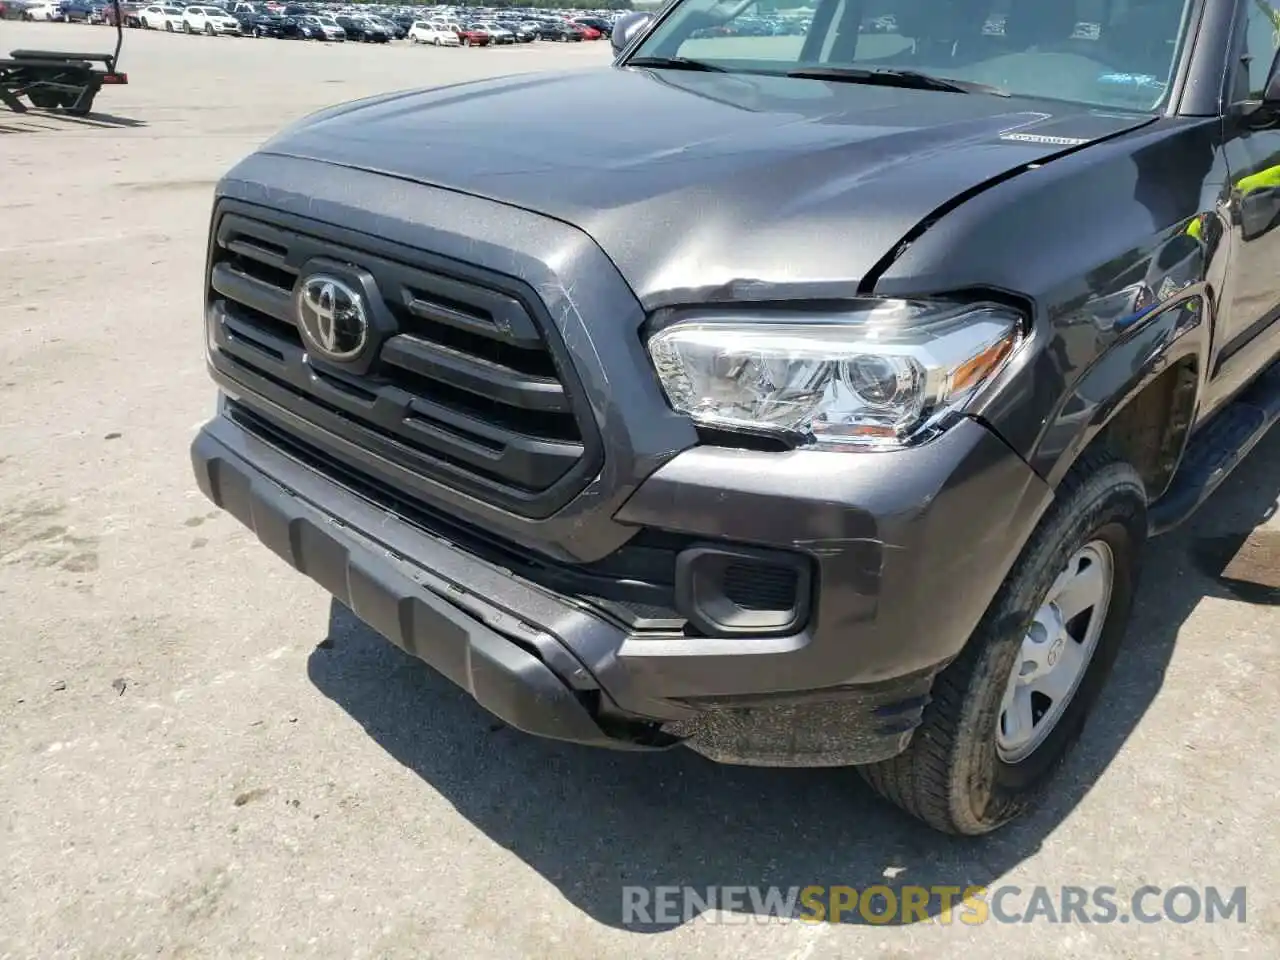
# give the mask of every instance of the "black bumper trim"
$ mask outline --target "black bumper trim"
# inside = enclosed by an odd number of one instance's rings
[[[565,651],[559,667],[571,666],[583,692],[576,691],[537,655],[482,622],[424,582],[428,575],[385,548],[335,520],[260,472],[204,430],[192,443],[191,454],[198,485],[213,503],[232,514],[276,554],[344,602],[361,620],[468,692],[481,706],[514,728],[542,737],[616,749],[652,749],[671,745],[670,737],[645,744],[608,735],[586,707],[583,694],[601,696],[576,660]]]

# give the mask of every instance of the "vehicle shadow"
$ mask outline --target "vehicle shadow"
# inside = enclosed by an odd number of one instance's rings
[[[717,766],[686,750],[646,755],[607,752],[547,742],[504,728],[459,689],[379,637],[337,602],[332,603],[328,636],[311,655],[307,672],[318,689],[349,713],[381,747],[442,794],[462,815],[549,880],[571,902],[599,922],[640,932],[657,932],[677,925],[624,923],[622,886],[824,886],[992,885],[1038,848],[1103,775],[1160,690],[1181,627],[1203,597],[1212,596],[1276,603],[1280,598],[1224,587],[1216,578],[1258,524],[1273,515],[1280,490],[1280,431],[1275,431],[1185,527],[1158,540],[1148,559],[1130,636],[1081,748],[1072,754],[1046,806],[1026,820],[984,839],[954,839],[935,834],[874,797],[852,770],[782,770]],[[863,922],[851,910],[843,921]]]
[[[146,121],[95,111],[81,117],[59,112],[50,112],[42,115],[56,120],[69,126],[83,126],[105,128],[142,128],[148,125]]]
[[[0,134],[13,133],[24,133],[89,127],[103,129],[127,129],[146,127],[147,123],[141,120],[94,112],[80,117],[53,110],[48,111],[32,108],[27,113],[17,114],[5,118],[5,122],[0,123]]]

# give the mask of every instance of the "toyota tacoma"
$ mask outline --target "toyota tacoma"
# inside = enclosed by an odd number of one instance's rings
[[[819,0],[809,20],[772,13],[777,30],[734,30],[763,17],[752,2],[672,0],[656,13],[619,20],[611,65],[382,95],[320,111],[281,132],[225,174],[214,196],[204,302],[208,361],[220,405],[191,448],[202,491],[379,632],[453,681],[510,727],[567,742],[639,751],[685,745],[718,762],[858,767],[876,791],[943,832],[984,834],[1032,807],[1100,696],[1126,632],[1145,543],[1188,517],[1278,418],[1280,335],[1280,97],[1274,10],[1258,0]]]

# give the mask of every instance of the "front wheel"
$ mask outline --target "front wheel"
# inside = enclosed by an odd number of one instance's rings
[[[166,22],[165,26],[166,32],[175,32],[172,22]]]
[[[211,24],[206,24],[205,28],[205,32],[209,37],[215,36],[215,31]]]
[[[992,831],[1030,809],[1080,733],[1111,669],[1128,625],[1146,531],[1146,500],[1143,482],[1132,466],[1104,455],[1089,454],[1073,468],[961,654],[935,678],[931,701],[905,753],[859,769],[876,792],[936,829],[952,834],[979,835]]]
[[[183,32],[189,35],[193,33],[192,29],[189,23],[183,22]]]

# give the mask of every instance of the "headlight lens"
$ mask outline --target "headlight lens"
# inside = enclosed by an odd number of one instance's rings
[[[786,436],[801,445],[840,450],[899,447],[920,442],[944,427],[1007,360],[1022,336],[1022,315],[995,303],[966,304],[924,301],[880,300],[862,302],[843,312],[820,315],[795,311],[680,320],[656,333],[647,346],[665,392],[673,407],[706,427]]]

